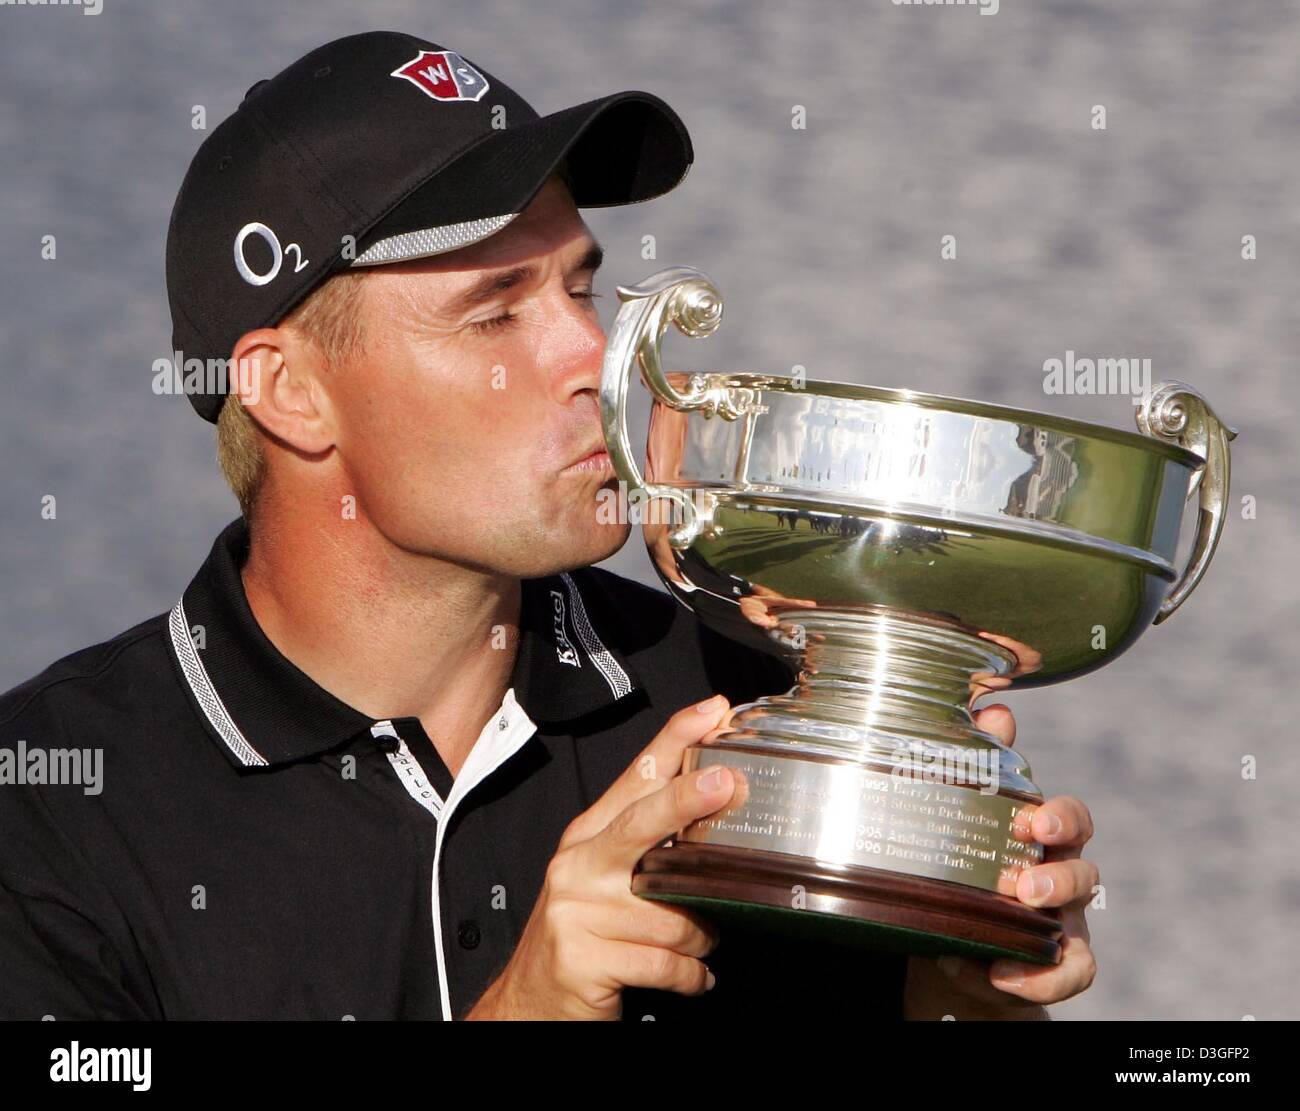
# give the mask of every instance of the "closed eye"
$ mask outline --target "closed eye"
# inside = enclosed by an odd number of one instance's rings
[[[515,321],[518,314],[507,311],[495,317],[482,321],[471,322],[468,326],[471,331],[477,334],[489,332],[509,325]],[[571,296],[578,300],[589,302],[602,295],[590,290],[576,290],[571,292]]]
[[[468,326],[469,330],[475,333],[482,333],[491,331],[508,324],[516,319],[516,315],[508,311],[498,316],[482,321],[471,322]]]

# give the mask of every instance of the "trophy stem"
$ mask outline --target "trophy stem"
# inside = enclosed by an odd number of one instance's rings
[[[899,775],[942,772],[943,781],[967,786],[992,786],[1031,798],[1041,798],[1024,759],[974,723],[970,710],[972,699],[1018,668],[1016,655],[999,643],[931,617],[880,610],[801,609],[771,606],[778,623],[772,635],[802,655],[798,681],[790,691],[738,707],[729,729],[714,742],[719,747],[735,744],[788,756],[806,754],[838,758]]]

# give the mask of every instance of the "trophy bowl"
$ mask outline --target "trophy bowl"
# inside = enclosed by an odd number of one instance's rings
[[[884,950],[1054,962],[1059,958],[1059,918],[1013,897],[1018,872],[1042,859],[1042,846],[1012,832],[1017,813],[1042,801],[1025,758],[976,726],[970,709],[982,694],[1067,680],[1108,663],[1181,604],[1202,578],[1219,540],[1228,490],[1231,430],[1187,384],[1166,381],[1146,393],[1137,412],[1138,433],[1014,408],[911,391],[757,374],[664,371],[659,348],[669,323],[689,337],[708,337],[720,324],[723,299],[705,274],[690,267],[673,267],[617,292],[621,303],[607,346],[600,390],[603,427],[611,461],[633,509],[639,509],[650,557],[670,593],[716,632],[784,659],[799,676],[792,690],[737,707],[725,732],[687,750],[683,771],[717,763],[731,768],[737,787],[730,803],[646,854],[633,877],[633,892],[786,931]],[[643,473],[628,442],[625,406],[634,370],[654,396]],[[1185,567],[1175,562],[1184,508],[1199,493],[1197,530]]]

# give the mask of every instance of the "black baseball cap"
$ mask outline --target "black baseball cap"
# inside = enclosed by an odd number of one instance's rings
[[[379,265],[441,254],[488,237],[525,209],[551,174],[565,164],[576,205],[589,208],[637,203],[667,193],[684,179],[694,156],[687,128],[665,101],[645,91],[620,91],[543,117],[494,74],[447,47],[399,32],[369,32],[332,41],[250,88],[239,108],[206,138],[191,162],[171,214],[166,251],[166,277],[177,359],[226,360],[244,332],[273,325],[331,274],[350,267]],[[215,423],[224,400],[223,391],[188,393],[196,412]]]

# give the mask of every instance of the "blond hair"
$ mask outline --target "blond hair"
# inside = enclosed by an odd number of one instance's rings
[[[332,276],[316,288],[279,322],[279,326],[292,327],[308,336],[320,346],[330,367],[334,368],[360,350],[363,338],[360,294],[364,271],[343,271]],[[235,495],[245,518],[251,519],[257,496],[264,478],[266,462],[261,438],[263,434],[237,395],[231,394],[226,399],[219,414],[216,433],[217,459],[224,477]]]

